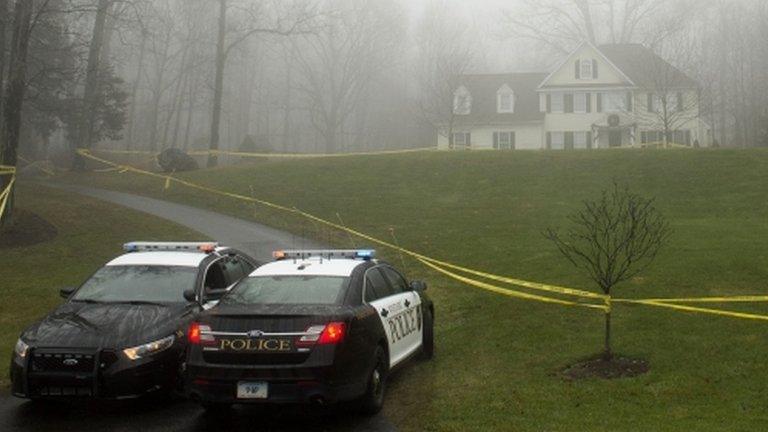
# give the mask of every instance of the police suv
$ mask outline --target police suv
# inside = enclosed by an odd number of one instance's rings
[[[225,294],[216,306],[200,314],[188,329],[189,348],[185,380],[191,397],[208,409],[220,410],[233,404],[250,403],[328,403],[357,400],[365,413],[372,414],[381,410],[388,372],[416,354],[432,358],[434,307],[425,293],[426,285],[420,281],[407,282],[406,278],[391,265],[374,259],[372,250],[276,251],[276,261],[261,266]]]
[[[64,288],[59,292],[67,301],[23,332],[16,344],[11,365],[12,392],[15,396],[36,399],[88,397],[115,399],[134,397],[155,391],[177,389],[181,383],[179,372],[185,354],[186,340],[184,332],[196,313],[215,302],[230,287],[256,267],[256,262],[242,252],[213,243],[160,243],[135,242],[124,245],[125,254],[114,259],[96,272],[78,288]]]

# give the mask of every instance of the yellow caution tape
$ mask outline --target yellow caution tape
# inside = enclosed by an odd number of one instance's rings
[[[492,280],[531,289],[573,296],[604,300],[606,296],[601,294],[585,291],[510,278],[479,271],[429,257],[388,242],[373,237],[343,225],[324,219],[298,209],[284,206],[249,196],[223,191],[189,182],[172,176],[168,176],[125,165],[119,165],[113,162],[95,156],[84,150],[79,151],[84,156],[113,167],[131,171],[165,180],[166,190],[173,181],[188,187],[236,199],[259,204],[274,209],[299,215],[307,219],[356,236],[380,245],[408,255],[414,258],[430,262],[437,265]]]
[[[486,283],[461,276],[437,265],[433,264],[426,260],[418,259],[421,263],[447,276],[464,283],[473,286],[499,294],[530,300],[534,300],[542,302],[559,304],[561,305],[581,307],[599,309],[604,311],[608,311],[608,306],[602,305],[575,302],[536,295],[508,289],[503,288]]]
[[[0,165],[0,175],[6,175],[11,174],[15,175],[16,171],[16,167],[12,166]]]
[[[6,207],[11,195],[12,189],[16,180],[16,167],[10,166],[0,165],[0,176],[5,175],[9,175],[11,176],[10,180],[2,192],[0,192],[0,219],[2,219],[5,212]]]
[[[436,150],[435,146],[410,149],[388,150],[365,152],[331,153],[269,153],[230,151],[222,150],[198,150],[186,152],[188,155],[199,156],[215,155],[219,156],[223,155],[237,157],[279,158],[333,158],[355,156],[390,155],[395,154],[402,154],[418,152],[423,152]],[[135,150],[94,149],[94,151],[110,154],[137,155],[151,155],[155,156],[159,154],[158,152]]]
[[[741,302],[768,302],[768,296],[749,295],[747,296],[738,296],[716,297],[705,297],[683,298],[657,298],[643,299],[641,300],[665,303],[718,303]]]
[[[92,151],[97,151],[103,153],[113,154],[132,155],[152,155],[154,156],[160,153],[155,151],[135,150],[128,150],[106,149],[95,149]]]
[[[592,292],[516,279],[479,271],[429,257],[376,238],[341,224],[330,221],[292,207],[288,207],[253,197],[220,190],[197,184],[171,176],[159,174],[126,165],[122,165],[94,156],[86,150],[79,150],[80,154],[91,159],[111,166],[121,172],[131,171],[165,180],[167,189],[173,181],[191,188],[240,200],[262,205],[266,207],[298,215],[307,219],[347,233],[410,256],[432,269],[461,282],[486,290],[507,296],[563,305],[584,307],[601,310],[610,314],[613,302],[645,305],[685,311],[756,320],[768,320],[768,316],[681,305],[671,303],[702,302],[741,302],[768,301],[768,296],[745,296],[649,299],[620,299]],[[603,305],[565,300],[517,291],[500,287],[451,272],[448,268],[456,271],[503,283],[545,292],[603,301]]]
[[[655,300],[637,299],[613,299],[614,302],[619,302],[633,304],[639,304],[688,312],[697,313],[709,314],[744,319],[768,321],[768,315],[764,315],[738,312],[717,309],[696,307],[677,304],[672,304],[666,301],[664,302]],[[671,300],[678,300],[676,299],[668,299]]]

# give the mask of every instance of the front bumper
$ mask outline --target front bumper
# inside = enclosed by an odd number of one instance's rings
[[[119,352],[104,350],[88,350],[49,348],[32,349],[24,359],[14,358],[11,362],[10,374],[12,383],[12,393],[18,397],[34,399],[63,399],[84,398],[107,399],[128,399],[163,390],[170,390],[178,387],[180,356],[177,350],[170,349],[151,357],[131,361]],[[74,359],[79,362],[70,365],[63,364],[66,359]]]

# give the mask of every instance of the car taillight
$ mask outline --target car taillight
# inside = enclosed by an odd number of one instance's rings
[[[341,322],[332,322],[325,325],[317,325],[308,327],[305,331],[305,334],[296,341],[296,347],[310,347],[316,344],[320,345],[329,344],[337,344],[343,341],[345,334],[345,323]]]
[[[211,330],[210,326],[204,325],[199,324],[201,323],[194,322],[190,324],[187,334],[188,342],[194,345],[210,345],[215,344],[215,340],[214,335],[208,334]]]
[[[317,343],[321,345],[328,344],[336,344],[340,343],[343,339],[345,334],[345,324],[342,322],[331,322],[326,325],[324,330],[321,335]]]

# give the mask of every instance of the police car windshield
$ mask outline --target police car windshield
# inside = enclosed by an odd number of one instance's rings
[[[132,265],[128,266],[106,266],[97,271],[73,296],[73,301],[87,301],[111,303],[128,302],[146,302],[169,303],[185,302],[183,295],[183,290],[193,288],[197,274],[197,268],[176,266],[155,266]]]
[[[220,304],[334,304],[339,303],[341,294],[349,279],[348,277],[332,276],[294,276],[258,276],[245,278],[220,300]]]

